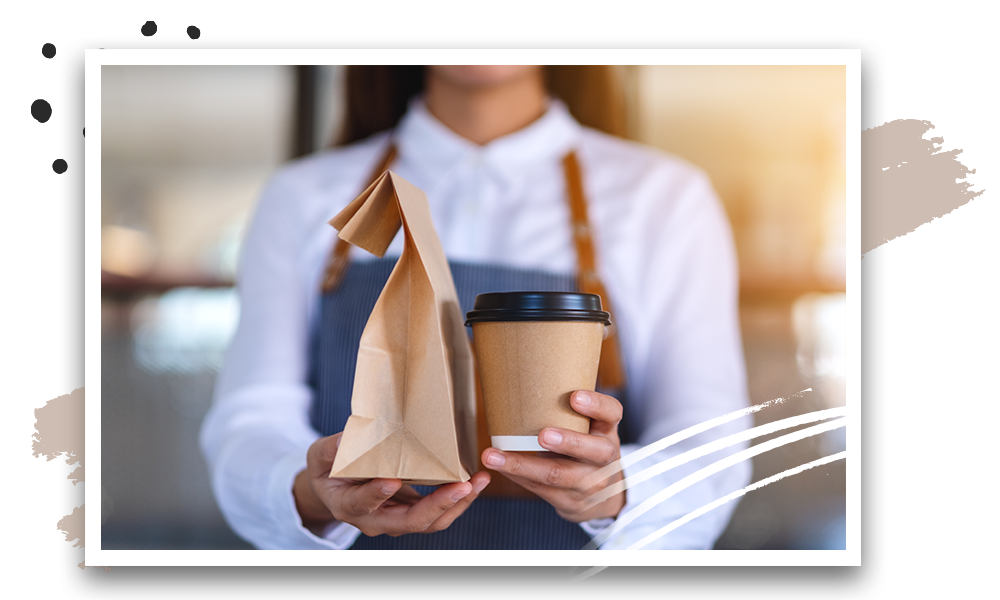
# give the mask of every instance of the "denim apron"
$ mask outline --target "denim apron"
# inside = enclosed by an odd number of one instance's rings
[[[312,426],[324,437],[343,431],[351,410],[351,399],[360,338],[368,319],[397,259],[385,258],[340,265],[336,286],[324,286],[318,317],[311,341],[309,383],[314,393],[309,418]],[[361,534],[351,549],[400,549],[413,550],[446,549],[474,550],[479,549],[518,550],[582,549],[591,539],[578,524],[562,519],[546,501],[536,498],[480,496],[445,530],[428,534],[420,533],[397,536],[382,535],[371,537]],[[577,276],[491,265],[449,262],[463,315],[472,309],[476,295],[489,292],[518,291],[578,291]],[[346,258],[346,248],[338,244],[332,256]],[[613,395],[624,403],[624,388],[616,388]],[[420,493],[427,494],[435,488],[415,486]],[[388,163],[393,155],[391,150],[382,164]]]

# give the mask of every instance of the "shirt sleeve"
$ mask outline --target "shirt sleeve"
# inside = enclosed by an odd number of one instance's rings
[[[201,429],[200,444],[208,464],[212,488],[225,519],[236,533],[260,549],[343,549],[351,546],[360,532],[349,524],[335,523],[317,535],[302,526],[292,494],[293,479],[306,465],[307,448],[320,436],[309,424],[308,409],[313,395],[307,382],[308,320],[308,290],[299,260],[304,239],[302,223],[296,223],[296,202],[300,193],[285,172],[279,172],[265,188],[243,244],[237,285],[241,303],[239,324],[217,384],[214,401]]]
[[[633,275],[634,284],[624,284],[631,297],[623,301],[630,315],[628,331],[622,331],[622,343],[631,343],[625,352],[630,380],[628,397],[624,401],[627,426],[638,432],[637,443],[622,446],[623,457],[674,433],[748,406],[744,363],[738,313],[738,275],[732,236],[724,211],[707,178],[699,171],[692,169],[685,182],[667,198],[658,199],[634,227],[633,236],[643,247],[640,255],[648,257]],[[748,442],[740,442],[652,477],[626,490],[626,502],[615,523],[596,521],[583,525],[590,536],[605,531],[606,540],[601,549],[625,549],[697,509],[749,484],[751,469],[749,461],[738,463],[700,481],[657,503],[651,498],[686,477],[747,446]],[[728,522],[737,502],[728,502],[642,546],[648,549],[710,549]],[[752,426],[752,418],[743,416],[682,441],[624,468],[624,476],[631,477],[682,453]],[[645,501],[654,507],[641,512]]]

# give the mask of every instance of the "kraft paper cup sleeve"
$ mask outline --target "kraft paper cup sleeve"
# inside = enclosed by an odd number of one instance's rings
[[[496,448],[514,450],[545,450],[537,445],[537,436],[544,427],[558,427],[582,433],[589,433],[590,418],[578,413],[570,406],[569,399],[573,391],[595,389],[604,323],[593,321],[564,321],[560,322],[516,321],[512,322],[477,322],[472,324],[476,345],[488,430]]]

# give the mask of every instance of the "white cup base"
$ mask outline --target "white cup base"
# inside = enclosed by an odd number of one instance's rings
[[[537,440],[537,436],[491,436],[491,443],[494,448],[506,451],[545,451],[546,449],[539,445]]]

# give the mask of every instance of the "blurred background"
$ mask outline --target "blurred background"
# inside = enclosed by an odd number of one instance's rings
[[[210,404],[215,377],[239,316],[239,303],[232,287],[241,238],[263,183],[280,163],[326,146],[335,134],[341,112],[343,68],[335,66],[104,66],[102,73],[102,547],[106,549],[230,549],[251,548],[228,529],[213,499],[197,440],[200,423]],[[752,404],[813,390],[755,414],[757,425],[845,403],[846,86],[843,66],[643,66],[615,68],[626,89],[629,137],[683,157],[708,171],[733,225],[741,271],[741,322]],[[843,549],[845,545],[845,461],[836,461],[751,492],[743,498],[716,549]],[[844,449],[844,428],[763,453],[754,459],[754,481]]]

